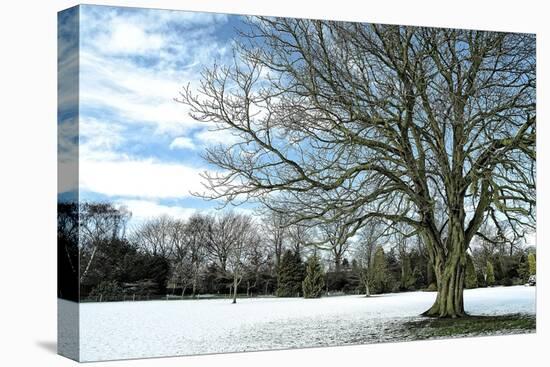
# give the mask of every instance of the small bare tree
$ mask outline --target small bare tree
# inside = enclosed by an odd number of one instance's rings
[[[208,253],[222,274],[229,274],[233,277],[230,286],[230,293],[232,293],[233,303],[236,303],[238,286],[242,280],[244,271],[244,263],[249,254],[248,249],[251,242],[251,227],[252,221],[250,217],[242,214],[237,214],[234,212],[223,212],[217,215],[209,217],[206,244]]]
[[[196,214],[190,217],[184,228],[185,240],[188,251],[188,255],[186,261],[191,280],[192,288],[192,295],[194,299],[196,297],[197,289],[201,270],[202,270],[206,260],[206,255],[208,240],[208,219],[200,214]]]
[[[389,227],[380,221],[373,220],[363,227],[359,233],[359,239],[354,244],[353,252],[359,268],[359,281],[364,288],[366,297],[370,297],[370,285],[372,277],[372,264],[375,251],[379,243],[380,239],[384,237],[387,232]]]

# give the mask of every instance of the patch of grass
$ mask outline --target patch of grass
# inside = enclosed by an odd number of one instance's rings
[[[518,314],[510,314],[499,316],[468,316],[456,319],[452,319],[424,318],[407,322],[403,326],[407,333],[412,335],[416,339],[459,336],[467,336],[493,335],[515,333],[523,333],[534,332],[536,329],[536,317],[532,315]]]

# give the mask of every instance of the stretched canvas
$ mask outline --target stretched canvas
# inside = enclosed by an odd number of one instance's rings
[[[535,35],[502,32],[87,5],[80,5],[58,13],[58,348],[61,355],[80,361],[90,361],[314,347],[535,332],[536,248],[536,78]]]

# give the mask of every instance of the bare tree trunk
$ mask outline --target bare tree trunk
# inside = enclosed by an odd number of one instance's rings
[[[187,286],[188,285],[183,285],[182,287],[182,291],[181,296],[183,299]]]
[[[453,257],[450,264],[443,269],[436,272],[438,291],[436,299],[431,308],[424,313],[425,316],[448,317],[455,318],[465,316],[463,300],[463,295],[465,268],[460,257]]]
[[[239,272],[235,271],[233,282],[233,298],[232,302],[233,304],[237,303],[236,298],[237,300],[237,294],[238,282],[239,278],[238,273]]]
[[[195,299],[196,297],[196,289],[197,283],[196,276],[193,280],[192,289],[192,298]]]
[[[429,258],[426,264],[427,264],[426,275],[427,273],[427,285],[429,286],[432,284],[433,280],[433,272],[434,274],[433,267],[433,263],[432,263]]]
[[[450,253],[445,257],[442,253],[438,253],[434,258],[435,264],[434,268],[438,291],[435,302],[430,309],[422,314],[426,316],[455,318],[465,316],[463,298],[464,283],[466,266],[466,257],[464,235],[464,231],[459,228],[455,225],[451,224],[451,231],[447,240],[448,246]]]
[[[90,257],[84,271],[82,273],[80,277],[80,282],[81,282],[85,279],[96,254],[98,246],[96,244],[93,249]]]
[[[338,275],[341,271],[341,265],[342,263],[341,256],[338,252],[337,254],[336,252],[334,261],[335,265],[335,271]]]

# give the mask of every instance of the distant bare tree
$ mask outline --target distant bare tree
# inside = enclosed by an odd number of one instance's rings
[[[177,221],[165,215],[149,219],[138,225],[137,229],[134,230],[131,238],[134,243],[142,250],[154,256],[159,256],[166,259],[172,256],[176,239],[174,230],[177,225]]]
[[[316,240],[316,236],[315,229],[311,226],[304,223],[296,223],[289,225],[288,230],[289,245],[294,252],[298,254],[302,255],[302,251],[304,247],[309,246],[313,247],[317,245]]]
[[[219,269],[224,274],[231,274],[233,280],[230,287],[233,297],[233,303],[236,303],[237,293],[237,289],[243,277],[244,271],[244,264],[249,254],[249,248],[253,240],[251,229],[252,219],[248,216],[231,212],[223,212],[217,215],[209,217],[206,244],[208,253]]]
[[[380,244],[380,239],[388,232],[388,226],[383,223],[382,221],[372,220],[367,225],[363,227],[359,233],[359,239],[355,242],[353,250],[355,259],[358,263],[359,269],[359,280],[365,290],[365,296],[370,297],[370,284],[372,276],[372,268],[371,270],[374,254],[376,249]]]
[[[131,215],[125,207],[117,208],[111,204],[105,203],[84,203],[79,206],[79,214],[80,252],[80,283],[84,280],[88,274],[96,256],[101,247],[111,241],[125,237],[126,225]]]
[[[208,240],[208,219],[204,216],[197,214],[191,216],[185,226],[184,232],[185,234],[185,240],[188,251],[187,261],[192,285],[192,296],[196,298],[197,289],[200,273],[205,263]]]
[[[284,216],[278,213],[269,212],[264,215],[262,223],[265,235],[269,242],[273,250],[274,255],[274,259],[275,269],[279,265],[284,248],[285,240],[288,236],[289,231],[286,225],[286,221],[284,220]]]
[[[263,240],[260,233],[252,228],[251,229],[247,250],[247,256],[246,261],[244,264],[245,271],[248,275],[247,288],[247,296],[250,296],[252,289],[256,289],[260,283],[260,278],[261,272],[270,262],[270,253],[269,248]]]
[[[350,245],[350,239],[357,231],[362,226],[353,221],[347,216],[338,216],[336,219],[330,220],[320,224],[321,240],[320,240],[323,245],[318,245],[318,247],[328,248],[332,256],[336,272],[340,274],[341,270],[342,261]]]

